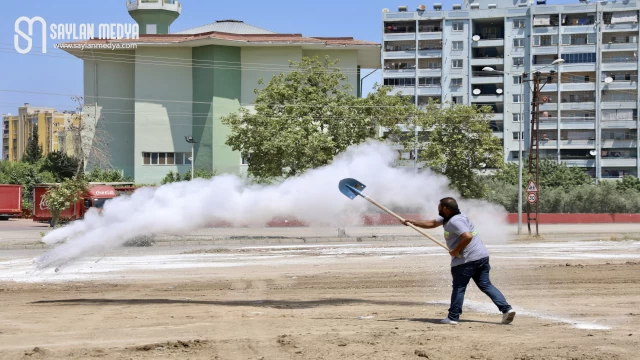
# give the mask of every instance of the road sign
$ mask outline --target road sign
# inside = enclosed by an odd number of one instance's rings
[[[530,180],[527,188],[527,192],[531,193],[532,192],[538,192],[538,189],[536,185],[533,180]]]
[[[537,194],[534,192],[529,192],[527,198],[528,203],[533,204],[537,202]]]

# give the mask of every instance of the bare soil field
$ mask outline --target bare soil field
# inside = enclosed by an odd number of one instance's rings
[[[44,249],[9,249],[0,251],[0,359],[425,359],[638,359],[640,346],[640,241],[619,238],[595,241],[557,240],[550,241],[521,240],[491,246],[492,280],[518,312],[512,325],[500,325],[501,316],[494,305],[472,284],[468,289],[461,323],[454,326],[436,323],[446,316],[450,291],[449,256],[426,241],[386,242],[352,242],[306,245],[223,246],[207,244],[118,249],[102,256],[87,258],[54,272],[33,270],[33,258],[43,253]]]

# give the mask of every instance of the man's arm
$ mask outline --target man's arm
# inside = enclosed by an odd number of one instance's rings
[[[469,245],[473,238],[473,236],[471,232],[464,232],[460,237],[459,243],[455,249],[450,250],[450,255],[456,257],[461,254],[464,249]]]
[[[413,225],[417,227],[428,229],[436,228],[437,227],[443,224],[436,220],[422,220],[418,221],[410,220],[405,220],[404,225],[412,224]]]

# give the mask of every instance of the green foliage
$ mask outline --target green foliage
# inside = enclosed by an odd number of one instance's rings
[[[632,189],[640,192],[640,179],[637,178],[633,176],[624,176],[622,180],[617,182],[616,183],[616,187],[618,191],[624,191]]]
[[[95,168],[89,172],[84,175],[86,181],[91,182],[133,182],[133,179],[130,178],[123,175],[122,171],[115,169],[106,170]]]
[[[43,150],[41,145],[39,143],[38,131],[38,127],[36,124],[33,129],[31,138],[28,141],[24,156],[22,160],[30,164],[36,164],[42,157]]]
[[[278,178],[296,176],[307,170],[328,164],[338,154],[351,145],[361,143],[376,136],[377,125],[392,125],[405,120],[407,115],[413,112],[415,107],[400,95],[392,96],[387,95],[389,88],[379,87],[365,98],[358,98],[347,83],[348,78],[336,66],[338,62],[326,57],[322,60],[305,57],[299,62],[290,62],[292,71],[275,75],[264,88],[254,90],[257,95],[254,111],[243,108],[238,112],[222,118],[222,122],[230,127],[231,134],[225,143],[245,157],[250,156],[247,173],[259,182],[268,182]],[[265,83],[261,78],[259,84]]]
[[[37,184],[44,183],[52,183],[56,182],[55,176],[49,172],[40,172],[40,164],[32,164],[25,162],[16,162],[2,161],[0,164],[0,183],[5,184],[18,184],[23,186],[23,209],[33,210],[33,206],[32,202],[33,196],[33,189]]]
[[[191,171],[188,171],[182,176],[177,172],[170,171],[162,180],[161,183],[163,185],[169,183],[177,182],[182,181],[191,181]],[[199,168],[194,170],[194,177],[197,178],[210,179],[217,175],[217,171],[210,171],[205,168]]]
[[[83,177],[73,177],[64,181],[58,186],[50,188],[44,195],[44,200],[52,215],[51,225],[55,226],[58,222],[62,211],[70,207],[74,203],[80,200],[87,187],[87,183]]]
[[[559,187],[568,190],[576,187],[576,186],[591,184],[595,181],[589,175],[584,173],[580,168],[567,166],[563,163],[558,163],[552,160],[546,159],[540,161],[539,186],[541,189]],[[497,178],[507,183],[518,186],[518,176],[519,168],[517,163],[509,163],[500,171],[496,175]],[[523,186],[526,186],[528,182],[532,177],[528,174],[528,159],[523,162]]]
[[[477,176],[477,172],[489,168],[500,168],[504,165],[502,146],[500,140],[493,135],[489,122],[490,107],[479,108],[475,106],[459,105],[442,106],[434,102],[430,102],[424,111],[417,112],[407,123],[408,133],[402,133],[403,129],[397,126],[392,130],[393,134],[403,145],[406,152],[418,150],[418,162],[424,162],[425,166],[438,173],[445,175],[450,180],[451,186],[459,192],[464,198],[479,198],[484,196],[487,189]],[[407,136],[407,134],[415,134],[415,128],[429,129],[424,136]]]
[[[42,171],[47,171],[54,174],[57,183],[63,181],[76,175],[76,172],[79,168],[79,160],[64,153],[55,151],[48,154],[43,161],[41,168]]]

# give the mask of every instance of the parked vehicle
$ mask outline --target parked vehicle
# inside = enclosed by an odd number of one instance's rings
[[[0,184],[0,220],[7,220],[11,217],[20,217],[22,214],[22,185],[14,185]]]

